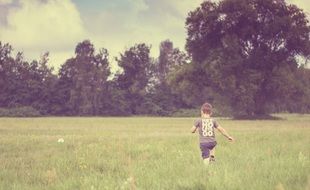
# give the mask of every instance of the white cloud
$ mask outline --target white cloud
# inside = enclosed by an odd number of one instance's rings
[[[129,3],[132,4],[132,8],[133,7],[135,12],[146,11],[150,8],[149,7],[144,0],[129,0]]]
[[[42,52],[46,51],[50,51],[51,58],[49,62],[53,63],[56,67],[64,62],[66,58],[64,56],[62,63],[56,63],[53,60],[54,56],[60,62],[63,52],[73,51],[76,44],[87,36],[85,31],[78,11],[73,3],[69,0],[20,0],[19,2],[20,6],[12,7],[9,11],[6,17],[6,26],[1,26],[2,30],[0,32],[0,40],[12,44],[17,51],[22,51],[25,53],[25,57],[29,57],[28,54],[37,57],[31,57],[31,59],[37,59]]]
[[[200,6],[200,4],[204,1],[200,0],[182,0],[184,1],[176,0],[171,0],[166,2],[170,7],[173,8],[181,15],[185,18],[186,17],[188,12],[194,10],[196,10],[194,9]]]
[[[45,3],[37,0],[20,0],[21,7],[15,8],[10,11],[7,17],[7,27],[0,32],[0,37],[20,47],[28,49],[41,49],[45,47],[55,48],[60,49],[69,45],[81,39],[85,35],[79,15],[79,13],[76,9],[73,3],[68,0],[50,0]]]
[[[288,3],[293,4],[294,4],[298,7],[304,10],[308,16],[309,19],[310,17],[310,4],[308,0],[288,0]]]
[[[120,3],[114,2],[108,2],[109,8],[102,7],[102,11],[97,15],[85,15],[84,20],[91,20],[94,22],[85,22],[87,27],[91,33],[91,39],[95,42],[97,47],[103,46],[109,49],[109,50],[114,57],[120,52],[136,43],[144,42],[148,44],[152,44],[152,56],[157,56],[158,54],[159,43],[164,40],[171,39],[177,47],[183,48],[185,43],[186,36],[185,23],[186,14],[200,5],[201,0],[185,0],[181,1],[177,0],[172,0],[168,1],[162,0],[127,0],[130,5],[125,10],[124,7],[120,7]],[[112,3],[115,6],[111,6]]]
[[[0,0],[0,5],[4,5],[9,4],[13,2],[13,0]]]

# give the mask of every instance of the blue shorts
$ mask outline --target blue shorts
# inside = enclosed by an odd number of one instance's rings
[[[200,147],[202,154],[202,158],[204,159],[209,158],[210,154],[210,151],[216,146],[217,142],[216,141],[212,141],[214,142],[202,143],[201,142]]]

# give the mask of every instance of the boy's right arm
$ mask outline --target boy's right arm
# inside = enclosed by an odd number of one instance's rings
[[[196,132],[197,128],[198,127],[194,126],[191,128],[191,132],[194,133]]]
[[[199,124],[199,120],[196,120],[194,124],[191,129],[191,133],[195,133],[197,129]]]

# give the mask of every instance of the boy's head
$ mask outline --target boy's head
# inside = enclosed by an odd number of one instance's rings
[[[212,105],[206,102],[206,103],[203,104],[201,108],[201,114],[205,114],[210,115],[212,114]]]

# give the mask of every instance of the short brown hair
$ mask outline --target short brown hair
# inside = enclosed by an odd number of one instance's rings
[[[212,108],[213,108],[211,104],[207,102],[203,104],[201,108],[201,111],[205,114],[211,114],[212,112]]]

